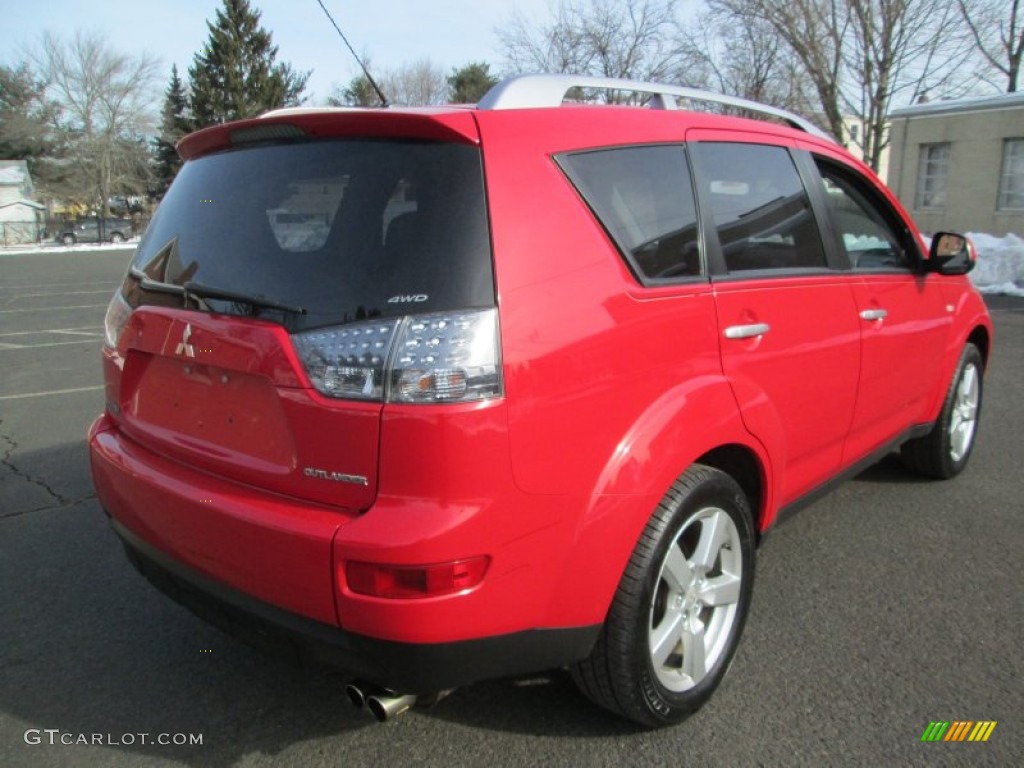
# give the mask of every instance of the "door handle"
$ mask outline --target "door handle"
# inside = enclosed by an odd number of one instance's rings
[[[730,326],[725,329],[724,334],[725,338],[734,340],[739,339],[744,339],[764,335],[770,331],[770,326],[765,323],[756,323],[758,324],[738,325]]]
[[[881,320],[887,317],[888,312],[885,309],[877,308],[875,309],[868,309],[864,310],[859,313],[861,318],[866,321],[874,321]]]

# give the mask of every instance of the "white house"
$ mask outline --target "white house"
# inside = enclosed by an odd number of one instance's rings
[[[40,238],[44,229],[45,213],[45,206],[31,199],[35,193],[26,160],[0,160],[0,244],[5,245],[37,242]]]

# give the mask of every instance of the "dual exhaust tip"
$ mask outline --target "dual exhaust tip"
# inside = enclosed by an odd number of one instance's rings
[[[366,707],[378,722],[382,723],[393,717],[403,713],[416,704],[418,697],[412,694],[401,694],[381,688],[375,688],[362,683],[355,682],[346,685],[346,694],[356,708]]]

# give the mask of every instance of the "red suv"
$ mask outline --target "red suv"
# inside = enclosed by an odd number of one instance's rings
[[[779,519],[896,448],[914,470],[945,479],[964,469],[974,441],[992,329],[985,307],[965,275],[974,263],[970,243],[955,234],[937,234],[929,251],[905,211],[872,173],[807,122],[770,107],[674,86],[561,76],[530,76],[501,83],[474,108],[285,110],[196,132],[179,143],[184,166],[149,227],[106,315],[106,410],[91,428],[89,442],[96,491],[132,561],[150,581],[204,617],[238,633],[339,664],[354,676],[350,695],[383,717],[424,696],[482,679],[568,666],[584,693],[599,704],[647,726],[677,722],[707,699],[730,665],[750,604],[756,543]],[[651,108],[562,102],[578,88],[636,91]],[[678,100],[713,102],[761,120],[677,108]]]

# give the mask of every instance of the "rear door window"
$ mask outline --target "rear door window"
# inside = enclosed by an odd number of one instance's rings
[[[821,237],[808,196],[794,161],[786,148],[766,145],[717,142],[700,142],[689,146],[700,165],[699,181],[701,193],[708,204],[728,272],[827,268],[827,260]]]
[[[638,146],[574,153],[558,157],[559,163],[630,265],[636,275],[646,282],[657,282],[701,275],[702,271],[693,188],[686,154],[682,146]]]
[[[168,304],[167,286],[180,287],[189,282],[245,296],[257,296],[306,310],[306,314],[286,318],[293,330],[410,313],[494,307],[493,273],[480,152],[470,145],[422,141],[337,140],[260,146],[208,155],[185,164],[149,226],[133,262],[133,275],[146,278],[129,301]],[[213,297],[204,303],[216,311],[284,320],[275,308]]]

